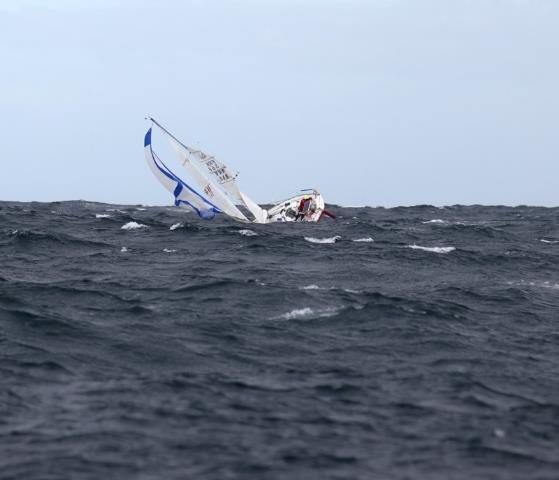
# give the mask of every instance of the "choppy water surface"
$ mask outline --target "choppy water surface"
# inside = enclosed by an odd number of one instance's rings
[[[0,203],[0,478],[103,478],[384,479],[559,478],[559,209],[487,207],[333,208],[339,219],[318,224],[243,225],[224,219],[206,222],[175,208],[119,206],[81,202],[42,203]]]

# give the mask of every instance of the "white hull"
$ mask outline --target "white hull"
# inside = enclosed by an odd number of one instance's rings
[[[300,221],[309,222],[318,222],[322,216],[325,208],[324,200],[321,194],[314,190],[312,193],[300,194],[278,203],[268,210],[268,217],[265,223],[288,222]],[[304,206],[303,210],[300,209],[301,203],[306,198],[307,202]]]

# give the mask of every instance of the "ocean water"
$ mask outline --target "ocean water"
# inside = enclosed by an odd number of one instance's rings
[[[139,207],[82,202],[32,203],[0,202],[0,479],[236,479],[558,479],[559,471],[559,209],[492,207],[331,208],[339,218],[315,224],[244,225],[222,218],[207,222],[173,207]]]

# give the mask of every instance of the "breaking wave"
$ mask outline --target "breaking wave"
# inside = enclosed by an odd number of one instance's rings
[[[332,307],[319,309],[315,309],[308,307],[296,309],[272,318],[275,319],[291,320],[298,319],[308,319],[328,317],[334,316],[338,313],[340,309]]]
[[[175,223],[169,227],[169,230],[173,231],[184,226],[182,222],[178,222],[176,223]]]
[[[408,248],[419,250],[436,253],[443,254],[445,254],[453,251],[457,249],[456,248],[452,246],[444,247],[428,247],[412,244],[414,245],[408,245]]]
[[[126,230],[133,230],[138,229],[147,228],[147,225],[141,224],[134,221],[132,221],[125,224],[121,227],[121,229]]]
[[[303,237],[307,242],[321,244],[331,244],[335,243],[342,238],[341,237],[341,236],[336,235],[336,236],[324,238],[307,237]]]
[[[249,229],[242,229],[238,231],[238,233],[244,236],[255,236],[259,235],[255,232]]]
[[[431,220],[421,222],[424,224],[443,224],[448,223],[447,221],[440,219],[433,219]]]

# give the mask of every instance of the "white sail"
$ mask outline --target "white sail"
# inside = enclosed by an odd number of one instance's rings
[[[196,161],[201,166],[203,170],[213,182],[214,184],[222,188],[232,201],[238,205],[244,205],[254,217],[256,223],[265,223],[268,215],[266,211],[244,193],[240,191],[235,181],[236,175],[233,175],[224,163],[219,161],[212,155],[208,155],[200,150],[196,150],[188,146],[181,143],[180,146],[189,154],[188,157]]]
[[[247,208],[255,218],[255,223],[266,223],[267,213],[265,209],[263,209],[244,193],[240,191],[236,183],[236,176],[233,175],[225,164],[217,160],[214,156],[208,155],[199,150],[195,150],[187,146],[181,145],[184,149],[190,153],[190,157],[196,159],[199,164],[204,168],[204,170],[215,183],[219,185],[232,201]]]
[[[248,221],[247,217],[234,205],[243,205],[254,217],[254,223],[266,223],[267,211],[263,209],[239,189],[235,181],[236,176],[231,173],[227,166],[212,156],[184,144],[153,119],[151,119],[169,138],[172,145],[178,156],[181,163],[198,184],[216,205],[229,215],[244,221]]]
[[[254,223],[267,223],[268,219],[268,212],[264,209],[263,209],[245,194],[239,191],[240,196],[243,202],[246,207],[252,214],[255,218]]]
[[[208,155],[201,151],[192,149],[190,147],[186,147],[193,158],[196,159],[199,164],[211,179],[223,189],[230,197],[236,201],[242,202],[235,181],[236,176],[231,173],[225,164],[217,160],[214,156]]]
[[[215,204],[201,195],[169,169],[154,152],[152,148],[151,139],[152,129],[150,128],[145,136],[144,144],[145,158],[151,171],[160,182],[168,191],[174,195],[176,206],[187,206],[196,212],[200,217],[208,219],[213,218],[216,213],[222,212]]]
[[[199,187],[207,198],[225,213],[242,221],[249,221],[245,215],[239,210],[223,191],[202,173],[198,169],[190,160],[188,150],[173,137],[169,137],[171,144],[175,150],[181,164],[185,169],[189,175]]]

